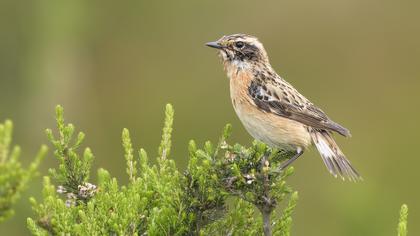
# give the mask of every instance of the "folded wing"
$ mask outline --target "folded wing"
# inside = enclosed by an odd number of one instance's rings
[[[300,122],[308,126],[319,129],[323,129],[336,132],[346,137],[351,136],[349,130],[333,121],[320,109],[314,105],[286,82],[284,81],[279,81],[283,86],[276,85],[271,83],[267,84],[263,84],[254,79],[249,86],[248,91],[249,95],[252,99],[257,107],[267,112],[270,112],[280,116]]]

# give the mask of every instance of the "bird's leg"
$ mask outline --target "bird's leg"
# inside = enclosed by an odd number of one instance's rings
[[[299,157],[303,154],[303,150],[299,147],[297,150],[296,154],[291,158],[282,163],[278,169],[280,171],[284,170],[286,168]]]

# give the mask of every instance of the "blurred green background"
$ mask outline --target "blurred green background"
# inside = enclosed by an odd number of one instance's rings
[[[217,39],[223,35],[242,32],[258,36],[268,51],[274,68],[335,120],[351,130],[353,137],[349,139],[337,137],[338,143],[366,180],[356,184],[331,178],[314,148],[295,163],[296,173],[289,182],[301,195],[294,217],[293,235],[396,235],[399,206],[406,202],[410,208],[409,223],[409,235],[420,235],[420,207],[419,170],[420,160],[418,152],[420,125],[420,26],[419,1],[364,0],[276,1],[136,1],[76,0],[68,1],[46,0],[1,0],[0,8],[0,120],[11,118],[16,126],[14,142],[23,146],[23,162],[28,164],[41,144],[46,143],[44,128],[54,127],[54,108],[57,103],[64,106],[67,119],[87,133],[86,145],[92,148],[95,155],[93,177],[98,167],[106,168],[122,182],[127,182],[120,138],[123,127],[130,128],[136,147],[145,147],[151,156],[156,155],[161,133],[164,104],[169,102],[174,105],[176,113],[172,156],[183,170],[187,161],[187,144],[190,138],[201,143],[208,139],[216,142],[225,123],[233,123],[234,131],[231,141],[249,144],[252,140],[241,125],[232,108],[228,92],[228,81],[214,50],[204,47],[205,42]],[[0,235],[28,235],[25,218],[32,215],[28,200],[29,196],[40,196],[42,178],[37,178],[19,201],[14,218],[0,225]],[[43,175],[56,164],[51,150],[41,169]]]

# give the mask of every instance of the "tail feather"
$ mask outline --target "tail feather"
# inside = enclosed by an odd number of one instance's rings
[[[362,180],[362,178],[357,171],[351,164],[342,152],[334,140],[329,132],[324,130],[315,130],[311,133],[312,139],[320,154],[325,165],[331,174],[336,177],[340,176],[343,180],[346,178],[352,181],[357,181]]]

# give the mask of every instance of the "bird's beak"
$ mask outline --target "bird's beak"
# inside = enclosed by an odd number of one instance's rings
[[[221,45],[216,41],[214,42],[209,42],[205,44],[206,46],[218,49],[222,49],[224,47]]]

